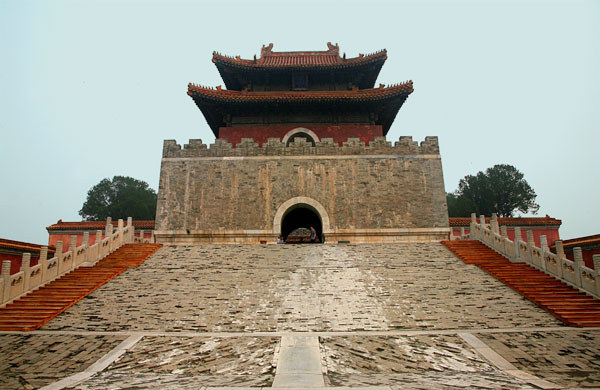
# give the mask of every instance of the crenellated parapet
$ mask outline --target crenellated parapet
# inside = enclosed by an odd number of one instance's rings
[[[349,137],[341,146],[331,138],[323,138],[313,145],[304,138],[297,138],[286,146],[279,138],[270,138],[261,146],[251,138],[242,138],[241,142],[234,146],[223,139],[216,139],[214,144],[206,145],[199,139],[191,139],[188,144],[184,144],[183,147],[174,140],[165,140],[163,146],[163,158],[215,157],[264,156],[332,155],[439,155],[438,137],[428,136],[420,144],[408,136],[402,136],[393,145],[383,137],[376,137],[367,145],[357,137]]]

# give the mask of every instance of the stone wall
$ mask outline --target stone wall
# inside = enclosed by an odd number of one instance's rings
[[[314,146],[302,139],[297,139],[287,147],[277,138],[269,138],[267,142],[260,145],[251,138],[242,138],[240,143],[234,145],[223,139],[216,139],[214,144],[210,144],[210,148],[199,139],[192,139],[182,147],[173,140],[165,140],[163,147],[163,158],[192,157],[218,157],[241,156],[276,156],[315,155],[424,155],[433,154],[439,156],[439,147],[437,137],[428,137],[419,144],[409,136],[402,136],[393,145],[383,137],[376,137],[368,145],[357,137],[350,137],[340,146],[333,138],[325,137]]]
[[[192,140],[182,148],[173,141],[165,141],[164,146],[158,199],[155,236],[158,242],[243,242],[274,241],[279,233],[279,220],[286,211],[281,209],[284,204],[294,204],[293,199],[308,198],[310,208],[320,213],[327,241],[344,240],[355,242],[441,239],[448,236],[449,228],[440,154],[436,137],[428,137],[420,145],[408,137],[402,137],[393,146],[383,138],[378,138],[367,146],[356,138],[350,138],[341,146],[326,137],[314,147],[297,138],[288,148],[277,139],[271,139],[261,147],[251,139],[244,139],[235,147],[219,139],[209,148],[198,140]]]

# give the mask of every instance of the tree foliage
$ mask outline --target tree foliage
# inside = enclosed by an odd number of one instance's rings
[[[475,212],[475,207],[472,202],[468,199],[464,197],[459,195],[455,192],[456,193],[447,193],[447,200],[449,217],[465,217],[470,216],[472,212]]]
[[[88,191],[87,198],[79,212],[83,219],[88,221],[93,220],[103,220],[110,216],[114,220],[121,218],[131,217],[135,220],[155,220],[157,197],[156,192],[145,182],[130,177],[120,176],[114,176],[112,180],[106,178],[102,180]]]
[[[499,164],[478,173],[474,176],[469,174],[460,180],[458,188],[453,194],[447,194],[449,217],[468,217],[473,211],[478,215],[490,215],[495,212],[499,217],[512,217],[516,211],[524,213],[532,212],[533,214],[537,213],[539,206],[535,201],[536,195],[534,191],[524,178],[523,174],[514,167],[506,164]]]

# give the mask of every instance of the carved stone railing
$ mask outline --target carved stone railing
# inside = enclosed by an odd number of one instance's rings
[[[151,237],[147,238],[144,237],[145,233],[144,229],[139,231],[139,236],[134,236],[133,238],[133,242],[136,243],[154,243],[154,231],[152,230],[150,231],[151,235]]]
[[[0,307],[5,305],[25,294],[42,286],[73,270],[83,266],[89,267],[95,265],[98,261],[125,244],[135,242],[151,242],[152,239],[143,239],[143,231],[140,239],[134,235],[134,228],[132,218],[128,218],[126,227],[121,218],[118,222],[116,230],[108,219],[104,239],[101,230],[96,231],[96,239],[94,245],[89,245],[89,232],[84,232],[82,245],[76,246],[77,236],[71,236],[69,250],[63,253],[63,241],[57,241],[55,256],[47,260],[48,248],[45,246],[41,248],[39,261],[37,265],[30,267],[31,253],[24,253],[20,271],[12,275],[10,274],[11,260],[3,260],[0,278]]]
[[[594,270],[586,267],[583,261],[582,253],[579,247],[574,248],[574,261],[567,259],[564,253],[562,241],[555,241],[556,254],[550,251],[547,242],[546,236],[541,236],[540,247],[536,246],[532,230],[526,232],[527,240],[523,242],[520,227],[514,227],[515,238],[512,242],[508,237],[506,225],[499,228],[497,217],[493,214],[489,225],[485,223],[485,218],[482,214],[478,223],[476,215],[472,214],[469,234],[465,234],[463,228],[458,239],[479,240],[487,246],[506,257],[512,262],[524,262],[545,273],[597,298],[600,298],[600,255],[593,255]]]
[[[163,158],[227,157],[240,156],[285,156],[308,155],[429,155],[439,155],[439,149],[438,138],[428,136],[420,144],[408,136],[402,136],[393,145],[383,137],[376,137],[367,145],[358,138],[350,137],[340,145],[331,138],[323,138],[314,145],[303,138],[297,138],[291,143],[287,145],[278,138],[271,138],[260,146],[251,138],[242,138],[240,143],[234,145],[223,139],[216,139],[214,144],[208,146],[198,139],[192,139],[182,147],[173,140],[165,140],[163,146]]]

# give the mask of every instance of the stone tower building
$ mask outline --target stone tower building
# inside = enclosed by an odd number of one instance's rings
[[[428,137],[419,144],[410,137],[402,137],[392,145],[385,137],[402,105],[414,88],[411,81],[391,86],[375,85],[378,74],[388,56],[385,50],[352,58],[340,57],[338,45],[328,44],[328,51],[296,52],[273,52],[271,44],[262,48],[260,58],[244,59],[213,53],[213,59],[227,88],[210,88],[189,84],[188,93],[205,117],[217,140],[209,148],[199,140],[191,140],[182,147],[172,140],[164,141],[158,199],[155,237],[160,242],[192,243],[209,242],[274,242],[279,235],[286,236],[297,228],[314,226],[323,241],[384,242],[444,239],[449,232],[442,168],[437,137]]]

